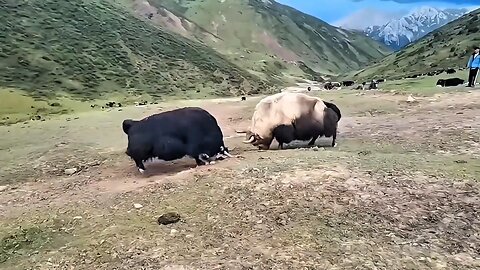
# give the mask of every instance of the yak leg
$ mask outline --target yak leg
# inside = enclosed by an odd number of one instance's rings
[[[337,134],[336,130],[333,135],[332,143],[332,147],[336,147],[337,145],[336,140]]]
[[[142,160],[137,160],[139,159],[135,160],[134,160],[139,171],[139,172],[143,174],[144,173],[146,169],[145,168]]]
[[[318,139],[319,135],[315,135],[308,144],[308,146],[313,146],[314,145],[316,140]]]
[[[197,166],[200,166],[205,165],[205,162],[200,159],[197,157],[195,159]]]

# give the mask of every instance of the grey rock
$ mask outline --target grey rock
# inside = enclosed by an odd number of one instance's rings
[[[76,173],[77,172],[77,168],[68,168],[70,169],[66,169],[65,168],[64,173],[68,175],[72,175]]]

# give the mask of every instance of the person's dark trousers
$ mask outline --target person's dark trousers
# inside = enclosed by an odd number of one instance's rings
[[[468,86],[469,87],[474,87],[475,85],[476,77],[479,69],[477,68],[473,69],[470,69],[469,75]]]

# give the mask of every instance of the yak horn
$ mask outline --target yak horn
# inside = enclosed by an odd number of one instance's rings
[[[249,140],[245,141],[242,142],[245,143],[247,143],[245,144],[251,143],[255,141],[255,137],[252,135]]]

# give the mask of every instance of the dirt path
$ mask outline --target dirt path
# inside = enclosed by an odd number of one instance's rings
[[[324,148],[259,151],[242,143],[234,131],[248,126],[252,110],[259,98],[253,98],[245,102],[225,100],[203,102],[202,106],[216,117],[225,135],[227,145],[240,157],[196,168],[193,161],[186,159],[173,162],[158,162],[146,165],[150,175],[140,176],[131,161],[123,153],[127,141],[119,126],[124,118],[139,118],[160,110],[199,103],[195,101],[154,106],[124,108],[103,113],[94,112],[48,121],[0,128],[1,135],[7,139],[0,141],[2,181],[8,185],[0,193],[0,239],[0,265],[12,269],[35,267],[43,269],[141,269],[173,269],[175,265],[195,269],[245,269],[251,267],[289,269],[320,269],[355,269],[361,265],[366,269],[475,269],[479,267],[480,227],[478,223],[480,156],[480,93],[438,95],[433,98],[420,98],[408,104],[405,96],[375,93],[359,96],[343,92],[322,94],[326,99],[335,101],[345,115],[340,123],[339,148]],[[160,213],[173,210],[180,213],[185,222],[162,227],[154,222]],[[73,175],[65,175],[65,169],[77,168]],[[324,138],[316,144],[327,145],[329,140]],[[134,203],[143,205],[141,209],[134,209]]]

